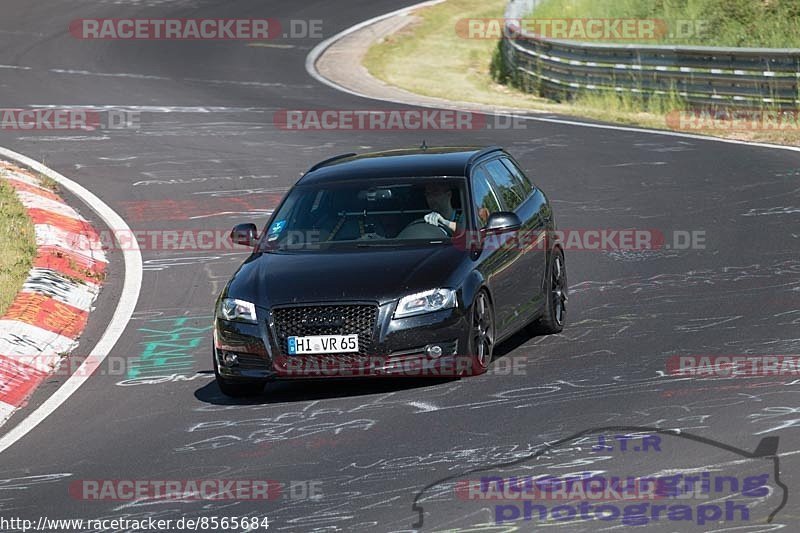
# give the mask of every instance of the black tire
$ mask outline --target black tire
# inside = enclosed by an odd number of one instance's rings
[[[496,334],[493,307],[487,291],[481,290],[476,296],[470,311],[471,320],[469,352],[469,375],[479,375],[485,373],[492,361]]]
[[[541,317],[532,324],[532,333],[539,334],[557,334],[563,330],[566,317],[567,286],[567,274],[563,252],[559,247],[552,252],[547,272],[547,281],[545,295],[545,308]]]

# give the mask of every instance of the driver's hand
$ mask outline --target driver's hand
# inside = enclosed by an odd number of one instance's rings
[[[447,227],[447,220],[443,217],[437,212],[432,212],[424,216],[425,222],[432,225],[437,226],[442,226]]]

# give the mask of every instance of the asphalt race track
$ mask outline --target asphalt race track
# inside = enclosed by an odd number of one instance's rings
[[[254,221],[260,228],[285,191],[312,163],[339,153],[427,145],[502,145],[514,155],[554,203],[559,227],[572,229],[635,228],[658,230],[672,243],[674,232],[702,232],[705,249],[636,252],[566,251],[570,288],[567,329],[556,337],[516,336],[501,345],[492,372],[479,378],[270,384],[262,398],[237,402],[222,395],[213,381],[210,326],[214,299],[247,250],[143,250],[144,281],[136,312],[109,358],[132,363],[122,374],[109,369],[90,378],[59,410],[0,455],[0,511],[3,517],[95,518],[268,517],[272,531],[514,530],[495,526],[495,502],[460,499],[456,483],[486,475],[572,474],[585,471],[638,475],[696,472],[733,476],[768,474],[769,494],[745,498],[750,514],[725,523],[659,522],[662,530],[794,531],[800,521],[800,379],[777,377],[692,380],[666,376],[666,360],[673,355],[800,354],[800,154],[789,151],[677,137],[529,121],[525,128],[466,131],[286,131],[273,126],[273,113],[287,109],[400,109],[404,107],[350,96],[316,82],[304,69],[305,56],[320,39],[276,39],[273,46],[251,46],[241,41],[82,41],[69,36],[69,21],[83,17],[265,17],[321,20],[326,38],[360,21],[411,4],[384,0],[325,2],[186,0],[5,0],[0,25],[0,95],[2,108],[108,106],[141,114],[139,128],[82,132],[0,131],[0,145],[41,161],[96,193],[135,230],[191,229],[226,232],[237,222]],[[177,479],[275,480],[285,487],[276,499],[86,500],[69,489],[86,480],[173,480]],[[108,279],[80,348],[86,354],[106,327],[124,278],[120,252],[114,251]],[[659,449],[592,451],[598,433],[623,434],[642,426],[682,431],[662,434]],[[56,376],[37,391],[30,404],[1,429],[4,434],[58,388],[65,378]],[[553,522],[547,526],[570,532],[628,526],[617,521]],[[777,437],[778,458],[752,453],[766,437]],[[534,530],[533,522],[519,521],[518,530]],[[710,495],[724,504],[729,494]],[[75,201],[87,218],[95,215]]]

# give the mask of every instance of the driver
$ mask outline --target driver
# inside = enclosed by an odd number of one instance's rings
[[[458,215],[457,211],[453,207],[451,202],[452,194],[452,189],[445,184],[431,183],[425,185],[425,194],[428,207],[434,211],[424,216],[425,223],[437,226],[441,226],[448,229],[452,232],[456,231]]]

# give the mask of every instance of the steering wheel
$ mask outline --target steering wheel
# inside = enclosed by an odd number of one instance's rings
[[[420,218],[413,221],[408,224],[398,235],[398,237],[407,233],[410,229],[413,233],[413,228],[418,227],[421,229],[423,225],[428,227],[432,229],[438,229],[442,233],[444,237],[450,237],[451,235],[449,230],[441,226],[434,226],[426,222],[424,218]],[[424,236],[418,238],[429,238]]]

